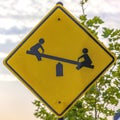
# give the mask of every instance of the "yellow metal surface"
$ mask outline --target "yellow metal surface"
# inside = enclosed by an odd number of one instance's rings
[[[9,55],[4,62],[7,67],[19,78],[23,81],[27,87],[31,89],[57,116],[63,116],[71,107],[76,101],[95,81],[114,63],[115,59],[113,55],[105,48],[103,44],[102,44],[85,29],[64,7],[60,5],[56,5],[50,12],[27,36]],[[60,58],[64,58],[69,60],[76,61],[82,55],[84,55],[83,51],[84,47],[88,49],[88,54],[92,61],[92,65],[94,65],[94,68],[90,68],[83,66],[80,70],[76,69],[77,65],[62,61],[53,59],[49,59],[42,56],[40,61],[33,55],[27,54],[26,51],[30,50],[31,47],[38,43],[40,38],[44,39],[44,43],[41,45],[44,49],[44,54],[55,56]],[[63,66],[63,76],[56,76],[56,65],[60,62]],[[43,49],[39,49],[40,54]]]

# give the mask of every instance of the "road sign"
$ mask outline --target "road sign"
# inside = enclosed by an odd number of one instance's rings
[[[27,36],[9,55],[4,62],[7,67],[30,89],[58,116],[63,116],[71,107],[77,100],[81,96],[85,93],[88,89],[115,61],[114,57],[107,48],[84,28],[74,16],[70,13],[61,5],[57,4]]]

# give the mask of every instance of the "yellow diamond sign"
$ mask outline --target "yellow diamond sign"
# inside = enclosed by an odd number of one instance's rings
[[[27,36],[9,55],[4,62],[7,67],[34,93],[58,116],[63,116],[71,107],[76,101],[102,74],[114,63],[115,59],[108,49],[102,44],[83,27],[76,18],[74,18],[61,4],[57,4],[42,20]]]

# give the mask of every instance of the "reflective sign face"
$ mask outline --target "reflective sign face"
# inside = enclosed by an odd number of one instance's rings
[[[63,116],[71,107],[76,101],[95,81],[113,64],[115,60],[112,54],[97,40],[62,6],[57,4],[51,11],[32,31],[10,54],[4,61],[5,65],[21,80],[51,109],[55,114],[59,116]]]

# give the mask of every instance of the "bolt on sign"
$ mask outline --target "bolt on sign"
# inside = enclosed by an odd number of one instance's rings
[[[44,102],[46,106],[52,110],[58,117],[62,117],[75,103],[93,84],[115,61],[115,58],[113,54],[99,41],[87,30],[86,30],[72,14],[61,5],[63,4],[57,4],[38,24],[25,38],[8,56],[4,61],[4,63],[12,73],[16,75],[31,91],[37,95],[40,100]]]

